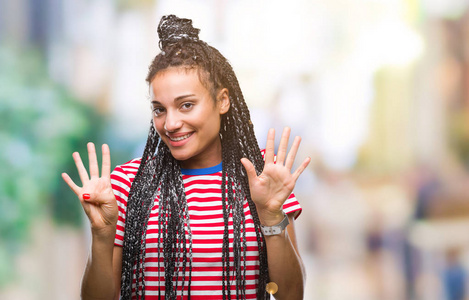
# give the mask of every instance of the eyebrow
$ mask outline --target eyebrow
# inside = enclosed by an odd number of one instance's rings
[[[174,101],[175,102],[181,101],[185,99],[196,95],[194,94],[189,94],[185,95],[182,95],[175,98]],[[160,103],[160,102],[156,100],[152,100],[151,102],[152,104],[155,103]]]

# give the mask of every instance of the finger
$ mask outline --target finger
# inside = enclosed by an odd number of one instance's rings
[[[93,204],[98,205],[106,204],[106,200],[103,199],[98,197],[99,196],[93,193],[89,193],[85,191],[83,191],[83,195],[78,196],[82,198],[85,202]]]
[[[290,135],[290,131],[291,131],[289,127],[285,127],[282,133],[282,134],[279,146],[277,153],[276,159],[276,163],[279,164],[283,165],[286,156],[287,150],[289,137]]]
[[[269,128],[267,139],[265,153],[265,163],[273,163],[274,159],[275,145],[275,131],[272,127],[270,130]]]
[[[61,174],[63,179],[74,193],[78,196],[80,197],[80,192],[81,188],[76,185],[73,181],[68,174],[64,173]]]
[[[299,177],[309,164],[311,160],[310,156],[309,158],[308,156],[303,162],[295,171],[292,175],[295,182],[296,182]]]
[[[249,182],[251,183],[251,181],[258,177],[254,166],[247,158],[243,158],[242,157],[241,162],[245,169],[248,177]]]
[[[87,171],[82,161],[79,153],[78,152],[74,152],[72,155],[76,165],[81,182],[84,184],[89,181],[89,179]]]
[[[301,142],[301,138],[297,136],[294,140],[291,147],[289,152],[285,163],[285,167],[290,171],[293,165]]]
[[[108,145],[107,144],[103,144],[102,147],[102,177],[110,177],[111,167],[110,154],[110,150]]]
[[[99,177],[99,169],[97,160],[96,151],[94,143],[89,142],[87,145],[89,159],[90,177],[91,178],[95,177]]]

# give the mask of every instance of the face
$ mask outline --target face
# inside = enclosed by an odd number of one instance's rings
[[[174,158],[180,162],[183,168],[203,168],[215,166],[221,162],[221,143],[219,135],[221,115],[227,112],[229,108],[229,100],[227,88],[217,92],[215,100],[207,88],[201,83],[197,69],[170,68],[157,73],[150,85],[150,94],[152,103],[153,119],[155,128],[162,140],[169,148]]]

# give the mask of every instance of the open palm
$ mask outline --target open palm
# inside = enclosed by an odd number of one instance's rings
[[[282,134],[277,155],[275,157],[275,132],[273,128],[269,130],[265,152],[265,164],[262,172],[258,177],[252,163],[247,159],[243,157],[242,162],[247,172],[250,187],[251,197],[260,213],[265,212],[275,214],[282,210],[282,206],[292,192],[298,178],[310,162],[310,157],[306,158],[298,168],[292,174],[291,170],[301,141],[301,137],[295,137],[290,151],[287,154],[288,143],[290,132],[290,128],[285,128]]]
[[[105,143],[102,147],[102,165],[101,178],[99,175],[99,170],[95,147],[93,143],[88,143],[87,147],[89,159],[89,176],[80,156],[77,152],[73,153],[73,157],[82,183],[82,187],[77,186],[67,173],[61,174],[64,180],[78,197],[82,205],[84,210],[90,221],[92,230],[101,230],[110,227],[115,227],[117,220],[118,210],[116,201],[113,192],[110,179],[110,172],[111,168],[110,159],[110,152],[109,148]]]

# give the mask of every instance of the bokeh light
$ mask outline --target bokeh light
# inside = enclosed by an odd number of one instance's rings
[[[59,176],[64,170],[78,180],[71,155],[74,150],[84,154],[87,141],[110,144],[114,166],[141,155],[150,121],[148,90],[145,80],[149,63],[159,50],[156,29],[160,16],[170,13],[193,19],[195,27],[201,28],[201,38],[218,48],[232,63],[249,106],[260,145],[264,145],[268,128],[273,127],[279,132],[285,126],[291,126],[293,134],[303,137],[299,157],[312,156],[312,164],[299,179],[295,192],[304,209],[296,224],[299,246],[308,273],[305,299],[352,299],[362,300],[429,299],[460,300],[468,298],[467,286],[469,266],[469,85],[469,2],[461,0],[258,0],[99,0],[0,0],[0,146],[0,299],[79,299],[79,289],[90,241],[89,226],[78,201]]]

